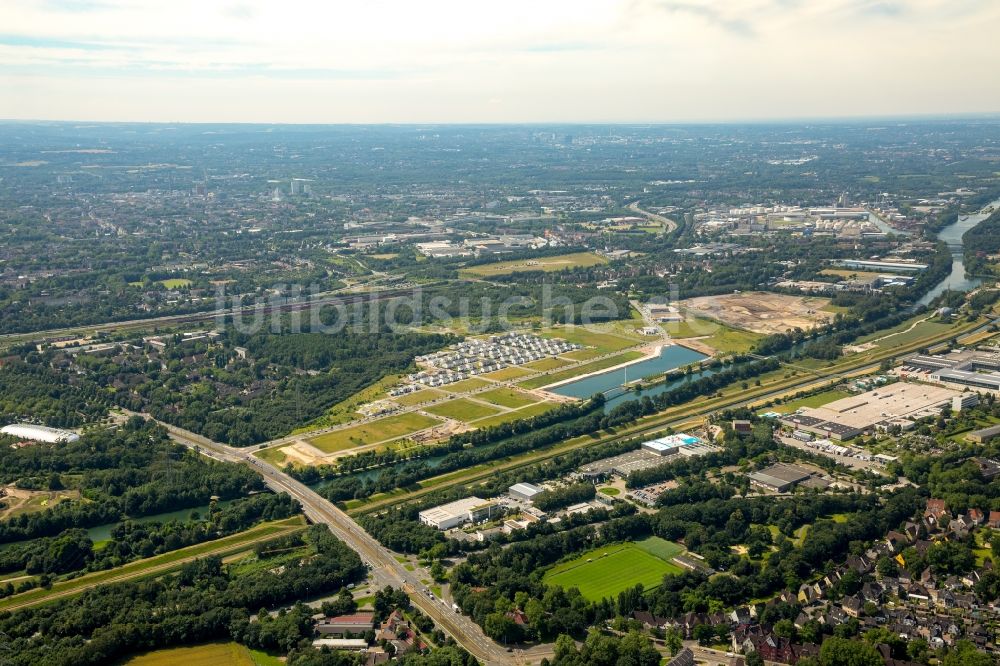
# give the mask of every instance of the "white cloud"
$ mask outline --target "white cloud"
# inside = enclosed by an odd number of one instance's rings
[[[388,121],[676,120],[978,111],[1000,111],[1000,90],[993,83],[998,62],[992,43],[1000,22],[1000,3],[989,0],[514,0],[498,4],[461,0],[234,1],[52,0],[5,0],[0,38],[0,116],[169,120]]]

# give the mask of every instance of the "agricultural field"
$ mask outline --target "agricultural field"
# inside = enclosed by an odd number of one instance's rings
[[[505,388],[496,389],[477,394],[477,398],[503,407],[514,408],[519,408],[538,402],[538,399],[531,395],[517,390]]]
[[[501,410],[467,399],[459,398],[427,407],[425,411],[443,417],[465,422],[472,421],[497,414]]]
[[[586,364],[534,378],[521,382],[519,386],[530,389],[534,389],[553,384],[557,382],[596,372],[641,358],[645,355],[638,351],[630,351],[600,359]]]
[[[591,252],[581,252],[569,254],[495,263],[467,268],[460,271],[460,277],[487,277],[512,274],[517,272],[540,271],[549,272],[563,270],[570,268],[587,267],[607,263],[606,259]]]
[[[309,444],[326,453],[333,453],[357,447],[397,438],[437,425],[437,420],[421,414],[409,412],[333,431],[308,440]]]
[[[682,569],[668,559],[684,551],[682,547],[660,539],[654,541],[648,539],[637,543],[633,542],[594,549],[586,552],[575,559],[555,566],[544,575],[544,582],[566,588],[575,587],[589,600],[596,601],[606,597],[615,598],[619,592],[641,583],[647,590],[659,586],[664,575],[681,573]]]
[[[747,292],[694,298],[681,301],[684,308],[694,315],[717,321],[735,328],[762,334],[782,333],[789,329],[799,328],[808,330],[833,320],[833,314],[822,309],[831,301],[826,298],[782,295],[764,292]]]

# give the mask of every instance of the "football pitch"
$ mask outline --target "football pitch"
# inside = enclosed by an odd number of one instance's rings
[[[585,598],[596,601],[606,597],[615,598],[619,592],[641,583],[645,589],[655,588],[661,584],[664,574],[679,574],[683,570],[668,559],[684,551],[683,546],[655,537],[643,541],[612,545],[591,550],[571,561],[558,565],[545,574],[544,580],[547,584],[556,585],[566,588],[577,587]]]

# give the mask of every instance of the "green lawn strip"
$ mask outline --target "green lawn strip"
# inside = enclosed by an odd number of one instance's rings
[[[539,402],[508,412],[471,422],[471,424],[479,428],[489,427],[521,419],[531,418],[537,416],[550,410],[557,406],[557,403],[551,402]]]
[[[541,372],[557,369],[565,366],[571,364],[571,361],[555,357],[549,357],[528,363],[523,366],[528,369]]]
[[[496,381],[507,381],[519,379],[533,373],[519,366],[509,366],[499,370],[482,375],[484,378]]]
[[[443,417],[465,422],[492,416],[499,413],[500,409],[462,398],[458,398],[426,407],[425,411]]]
[[[643,353],[636,351],[630,351],[610,356],[578,366],[527,380],[518,384],[519,386],[530,389],[540,388],[561,381],[571,379],[575,377],[603,370],[644,357]]]
[[[334,431],[307,440],[309,444],[326,453],[331,453],[400,437],[439,424],[437,420],[419,413],[408,412]]]
[[[161,575],[181,566],[188,559],[209,555],[219,555],[240,551],[249,544],[305,528],[303,516],[296,516],[291,518],[261,524],[243,532],[130,563],[113,569],[87,574],[71,580],[55,582],[50,589],[36,589],[0,600],[0,610],[28,603],[44,603],[47,597],[55,595],[62,598],[69,594],[80,592],[93,585],[114,580],[139,578],[148,575]]]
[[[476,394],[476,398],[481,400],[505,407],[512,408],[518,408],[539,402],[539,399],[530,394],[504,387]]]
[[[474,376],[467,379],[443,386],[442,389],[450,393],[464,393],[488,386],[492,383]]]
[[[790,413],[802,407],[808,407],[815,408],[845,397],[849,397],[851,394],[845,391],[835,389],[822,392],[788,401],[779,406],[775,407],[775,411],[779,411],[783,413]]]
[[[392,398],[392,400],[400,405],[407,407],[430,401],[447,395],[446,393],[433,389],[423,389],[407,394]]]

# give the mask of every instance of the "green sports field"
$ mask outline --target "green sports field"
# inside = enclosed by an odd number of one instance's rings
[[[684,551],[681,546],[655,537],[638,543],[632,542],[593,549],[573,560],[556,566],[545,574],[544,582],[566,588],[577,587],[585,598],[595,601],[605,598],[615,598],[619,592],[641,583],[646,590],[660,586],[664,574],[677,574],[683,572],[680,567],[666,560],[664,556],[672,557]]]

